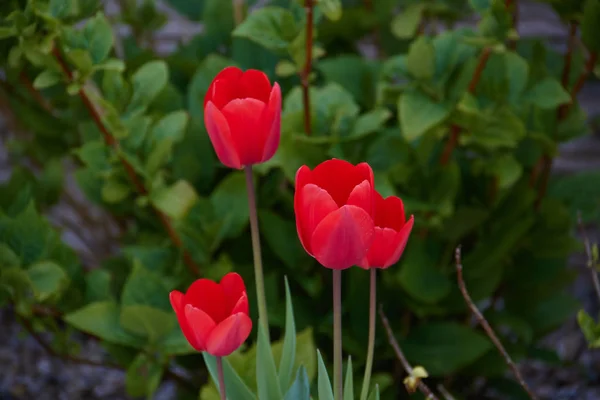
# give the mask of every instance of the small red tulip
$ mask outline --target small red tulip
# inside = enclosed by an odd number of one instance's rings
[[[227,356],[237,349],[248,337],[252,328],[252,322],[249,316],[249,308],[245,285],[241,277],[236,273],[227,273],[219,283],[206,279],[197,279],[189,288],[185,294],[175,290],[170,293],[170,302],[177,316],[180,327],[184,335],[192,347],[199,351],[204,351],[216,357]]]
[[[403,202],[400,198],[393,196],[387,197],[385,200],[379,193],[375,192],[375,221],[374,237],[366,258],[360,265],[364,269],[373,268],[387,268],[397,262],[400,258],[405,248],[414,223],[414,218],[412,215],[406,222]]]
[[[355,166],[345,160],[333,159],[323,162],[312,171],[306,166],[302,166],[297,172],[294,205],[298,235],[305,250],[327,268],[341,270],[360,264],[367,253],[373,237],[374,223],[373,172],[368,164],[362,163]]]
[[[227,67],[216,76],[209,87],[204,100],[204,113],[205,125],[218,158],[225,165],[231,168],[239,169],[245,166],[264,162],[270,159],[278,148],[280,137],[281,109],[281,90],[276,82],[272,87],[267,76],[261,71],[250,69],[244,72],[236,67]]]

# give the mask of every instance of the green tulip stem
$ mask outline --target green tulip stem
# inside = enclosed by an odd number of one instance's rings
[[[255,279],[257,298],[259,317],[260,322],[263,323],[264,330],[270,342],[268,317],[265,294],[263,270],[257,212],[255,190],[253,180],[252,166],[245,166],[245,171],[248,199],[252,243],[254,264]]]
[[[334,324],[334,400],[342,400],[343,396],[342,361],[343,363],[342,350],[342,325],[341,294],[341,270],[333,270],[333,302]]]
[[[222,357],[216,357],[216,362],[218,373],[219,385],[220,399],[222,400],[226,400],[226,393],[224,375],[222,361]]]
[[[365,370],[360,400],[366,400],[368,395],[372,370],[374,354],[374,349],[376,325],[376,276],[377,268],[370,268],[370,288],[369,321],[369,331],[367,355]]]

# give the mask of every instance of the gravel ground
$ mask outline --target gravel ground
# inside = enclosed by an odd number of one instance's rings
[[[0,310],[0,396],[0,400],[57,400],[98,399],[125,400],[124,372],[112,369],[72,364],[49,356],[34,338],[25,334],[9,309]],[[560,357],[568,363],[567,367],[553,368],[541,363],[527,362],[521,366],[527,381],[543,400],[600,400],[600,352],[587,349],[585,341],[574,319],[546,338],[544,345],[558,351]],[[528,1],[522,1],[519,30],[523,36],[544,37],[557,48],[564,48],[566,29],[548,7]],[[563,145],[554,166],[554,173],[569,173],[600,168],[600,135],[596,134]],[[113,223],[101,224],[107,228],[100,234],[88,235],[97,242],[93,243],[69,232],[68,226],[79,225],[75,214],[64,203],[52,210],[50,217],[53,222],[66,228],[65,240],[79,251],[90,264],[94,264],[94,247],[99,246],[106,251],[115,251],[110,243],[116,229]],[[571,290],[591,315],[597,315],[600,305],[594,294],[583,255],[577,254],[571,258],[571,267],[577,269],[580,273]],[[171,21],[159,34],[158,42],[162,52],[170,52],[177,40],[189,38],[201,30],[199,26],[184,20],[175,13],[169,12]],[[580,94],[580,101],[590,116],[600,115],[600,83],[596,81],[586,86]],[[82,339],[80,343],[82,348],[81,357],[92,360],[101,360],[105,356],[101,347],[94,341]],[[161,387],[155,398],[159,400],[175,399],[174,388],[172,382],[166,382]],[[0,181],[7,179],[10,173],[5,151],[0,142]],[[86,205],[94,221],[105,221],[110,218],[100,210]],[[600,242],[600,234],[596,228],[587,233],[593,241]],[[119,12],[111,0],[106,3],[109,13]],[[81,200],[81,194],[70,185],[71,197]],[[0,123],[0,134],[14,128]],[[121,29],[120,34],[127,34],[127,29]]]

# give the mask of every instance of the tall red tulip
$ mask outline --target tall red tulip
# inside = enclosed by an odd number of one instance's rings
[[[334,159],[323,162],[311,171],[306,165],[297,170],[294,202],[297,230],[301,242],[306,251],[324,266],[336,270],[342,270],[361,263],[366,255],[373,238],[374,228],[374,205],[373,172],[368,164],[362,163],[355,166],[346,161]]]
[[[204,351],[216,357],[227,356],[237,349],[248,337],[252,328],[252,322],[249,316],[249,308],[245,285],[241,277],[236,273],[227,273],[219,283],[206,279],[197,279],[189,288],[185,294],[175,290],[170,293],[170,302],[177,316],[180,327],[184,335],[192,347],[199,351]]]
[[[278,147],[280,138],[281,104],[281,90],[276,82],[272,87],[267,76],[261,71],[250,69],[244,72],[236,67],[226,67],[213,80],[206,94],[204,101],[204,113],[205,125],[218,158],[225,165],[231,168],[240,169],[244,166],[265,162],[273,156]]]
[[[388,197],[384,199],[378,192],[375,192],[375,216],[374,220],[375,224],[373,241],[364,262],[359,265],[364,269],[373,268],[387,268],[397,262],[400,258],[405,248],[414,223],[414,218],[412,215],[406,222],[403,202],[400,198],[393,196]]]

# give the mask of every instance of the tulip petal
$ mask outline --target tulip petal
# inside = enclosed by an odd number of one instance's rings
[[[266,135],[263,147],[262,160],[260,161],[264,162],[272,158],[278,148],[280,140],[281,124],[281,90],[279,85],[275,83],[269,97],[268,102],[263,112],[260,124],[264,127]]]
[[[326,190],[340,207],[346,204],[350,194],[355,187],[366,180],[367,180],[373,188],[373,174],[371,168],[366,163],[362,163],[356,166],[346,161],[338,159],[331,159],[320,164],[313,170],[311,175],[312,179],[310,183],[313,183]]]
[[[236,83],[240,79],[243,74],[242,70],[234,66],[230,66],[225,68],[215,76],[210,85],[206,93],[204,100],[204,107],[205,109],[209,101],[212,101],[214,104],[213,98],[216,92],[214,85],[219,81],[230,81]],[[238,97],[234,94],[232,99]],[[219,104],[218,109],[224,105]]]
[[[237,149],[232,137],[229,125],[225,117],[212,102],[208,102],[204,112],[205,125],[211,142],[220,161],[229,168],[240,169],[241,165]]]
[[[239,88],[237,80],[232,80],[220,79],[214,81],[211,86],[212,94],[209,100],[220,110],[227,104],[231,101],[240,97],[239,94]]]
[[[381,268],[386,268],[396,263],[401,257],[404,251],[414,224],[414,218],[415,217],[411,216],[404,226],[397,233],[394,239],[395,241],[392,254],[388,260],[383,264]]]
[[[206,351],[210,354],[217,357],[226,356],[230,354],[241,346],[248,337],[252,329],[252,322],[248,315],[242,313],[238,313],[232,315],[217,325],[212,331],[206,344]]]
[[[202,310],[212,318],[215,323],[218,323],[222,321],[230,315],[230,310],[226,301],[225,295],[221,286],[215,282],[208,279],[198,279],[190,286],[185,295],[185,303]]]
[[[265,133],[263,128],[260,124],[260,118],[266,105],[265,103],[255,99],[249,98],[243,99],[235,99],[230,102],[221,110],[227,122],[230,130],[232,141],[235,145],[239,159],[241,165],[249,165],[261,162],[262,157]]]
[[[375,192],[369,182],[365,180],[354,188],[350,194],[348,198],[347,205],[353,205],[361,208],[365,210],[369,215],[374,216],[375,207],[375,202],[373,196]]]
[[[247,295],[245,291],[233,307],[231,311],[231,314],[242,313],[246,313],[244,314],[249,315],[249,305]]]
[[[375,226],[390,228],[398,232],[405,224],[405,215],[404,206],[402,200],[395,196],[391,196],[384,199],[378,192],[375,197]]]
[[[238,98],[251,98],[259,100],[264,103],[268,103],[271,90],[271,84],[266,74],[261,71],[253,69],[247,69],[237,82],[239,95]]]
[[[224,295],[225,300],[227,303],[227,311],[228,315],[232,314],[233,309],[241,298],[246,295],[246,288],[243,280],[241,276],[234,272],[232,272],[225,275],[221,280],[219,284]],[[247,298],[246,301],[247,304]]]
[[[333,212],[329,213],[318,225],[312,235],[311,246],[314,257],[324,266],[331,269],[345,269],[360,264],[367,253],[373,239],[374,225],[372,218],[366,211],[359,207],[346,205]]]
[[[202,310],[191,305],[192,304],[186,304],[184,311],[185,318],[187,321],[187,332],[182,328],[184,335],[192,347],[199,351],[205,351],[207,347],[207,342],[211,333],[215,329],[216,325],[212,318]]]
[[[298,203],[295,205],[296,223],[299,237],[304,248],[309,254],[314,255],[312,249],[311,238],[315,229],[324,218],[338,208],[336,203],[326,191],[313,184],[309,184],[299,189]]]

